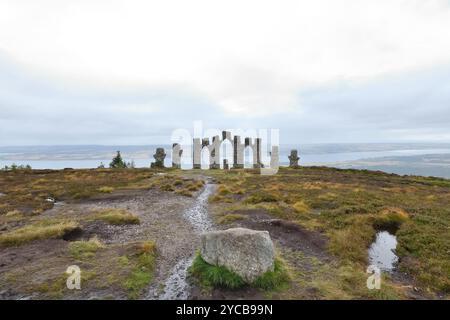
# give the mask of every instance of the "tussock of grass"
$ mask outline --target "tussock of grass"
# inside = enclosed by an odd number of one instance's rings
[[[102,210],[96,211],[93,217],[94,220],[101,220],[113,225],[136,224],[140,223],[139,217],[125,210],[121,209],[106,209]]]
[[[189,274],[196,278],[203,287],[213,287],[233,289],[237,289],[242,287],[249,286],[263,289],[264,290],[273,290],[278,289],[287,284],[290,279],[288,274],[281,260],[277,259],[275,260],[274,271],[268,271],[253,282],[254,283],[248,284],[238,275],[221,266],[217,266],[211,265],[204,261],[200,254],[198,253],[192,265],[189,269]]]
[[[309,285],[316,290],[323,299],[332,300],[347,300],[351,299],[355,296],[365,299],[390,300],[395,300],[402,297],[402,293],[401,289],[397,288],[390,284],[389,280],[385,274],[382,275],[381,284],[381,288],[376,290],[369,290],[366,285],[367,279],[370,274],[365,273],[363,268],[346,265],[346,266],[337,267],[332,269],[328,266],[319,266],[315,278]]]
[[[13,210],[11,211],[10,211],[6,213],[6,217],[14,217],[21,216],[22,214],[22,212],[18,210]]]
[[[189,273],[200,281],[200,284],[204,287],[220,287],[225,288],[236,289],[245,286],[244,280],[239,276],[223,267],[211,265],[204,261],[200,254],[197,255],[192,265],[189,269]]]
[[[209,197],[208,200],[210,203],[219,202],[223,201],[224,199],[224,197],[219,195],[213,195]]]
[[[189,197],[193,197],[193,193],[187,190],[181,189],[183,190],[179,190],[175,191],[175,193],[183,196]]]
[[[72,257],[79,260],[87,259],[92,258],[99,249],[104,248],[104,246],[97,238],[93,238],[88,241],[79,241],[71,242],[69,245],[69,251]]]
[[[0,215],[0,224],[13,222],[17,222],[21,221],[26,220],[26,216],[19,210],[11,210],[13,211],[9,211],[4,215]]]
[[[194,180],[187,184],[187,186],[186,186],[189,191],[194,191],[194,192],[198,191],[203,188],[204,184],[205,183],[201,180]]]
[[[124,287],[127,289],[129,298],[131,299],[135,299],[139,297],[142,291],[152,280],[155,267],[155,263],[157,254],[156,244],[152,241],[147,241],[137,245],[135,254],[130,258],[136,261],[135,266],[128,277],[124,283]]]
[[[183,185],[183,180],[179,179],[176,179],[173,184],[175,186],[179,186]]]
[[[278,257],[274,262],[274,271],[268,271],[258,278],[257,278],[253,284],[253,286],[266,290],[271,290],[278,289],[282,288],[288,284],[290,280],[289,274],[286,269],[283,262]]]
[[[169,174],[167,175],[159,176],[154,178],[150,184],[150,187],[158,187],[160,190],[168,192],[174,192],[178,194],[191,197],[193,193],[199,191],[204,185],[204,181],[200,180],[185,178],[179,178],[175,175]]]
[[[400,225],[409,219],[408,213],[404,210],[400,208],[387,208],[383,210],[377,217],[374,226],[378,229],[397,230],[400,226]]]
[[[102,193],[111,193],[115,190],[114,189],[113,187],[104,186],[98,189],[98,191]]]
[[[163,191],[173,191],[175,190],[173,186],[170,184],[165,184],[163,185],[159,188]]]
[[[239,214],[226,214],[218,219],[218,223],[221,224],[228,224],[239,220],[243,220],[247,218],[245,215]]]
[[[8,232],[0,235],[0,246],[14,246],[21,245],[30,241],[46,239],[53,238],[61,238],[66,234],[74,230],[78,227],[77,223],[71,221],[67,222],[43,221],[33,224],[17,229]]]
[[[298,201],[292,206],[297,213],[306,213],[310,211],[310,209],[308,205],[303,201],[301,200],[302,201]]]
[[[329,248],[330,252],[339,257],[343,260],[349,262],[353,262],[366,263],[367,259],[367,249],[375,234],[375,231],[371,225],[365,222],[369,219],[366,217],[363,216],[352,219],[354,220],[348,227],[331,231],[330,236]]]
[[[216,193],[217,194],[223,196],[230,194],[232,192],[224,185],[220,185],[217,190]]]
[[[261,193],[254,194],[248,197],[245,201],[246,203],[253,204],[261,203],[266,202],[278,202],[280,199],[276,196],[272,194],[266,193]]]

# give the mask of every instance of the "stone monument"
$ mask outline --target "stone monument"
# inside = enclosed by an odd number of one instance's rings
[[[156,161],[151,163],[151,168],[164,168],[164,160],[166,156],[166,154],[164,150],[164,148],[158,148],[157,147],[156,152],[153,156],[155,160]]]
[[[298,168],[299,166],[298,162],[300,158],[298,156],[298,151],[294,149],[295,150],[291,150],[291,154],[288,157],[290,161],[289,167],[292,168]]]

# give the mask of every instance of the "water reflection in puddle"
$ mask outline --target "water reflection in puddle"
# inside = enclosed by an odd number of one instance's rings
[[[395,235],[393,235],[386,231],[382,231],[377,233],[375,242],[373,242],[368,251],[369,255],[369,263],[378,267],[381,271],[392,272],[395,268],[396,263],[398,262],[398,258],[394,251],[397,245],[397,240]]]

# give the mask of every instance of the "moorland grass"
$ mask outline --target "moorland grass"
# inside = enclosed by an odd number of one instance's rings
[[[147,241],[137,245],[134,254],[127,258],[127,261],[134,261],[134,266],[129,275],[125,280],[123,285],[128,292],[128,297],[131,299],[135,299],[139,297],[143,290],[153,279],[156,261],[157,254],[157,250],[155,242],[151,241]]]
[[[232,214],[227,214],[218,218],[218,223],[221,224],[228,224],[232,223],[236,221],[243,220],[247,218],[246,216],[241,214],[231,213]]]
[[[121,209],[104,209],[102,210],[95,211],[91,218],[94,220],[98,220],[103,221],[109,224],[115,225],[136,224],[140,223],[139,217],[125,210]]]
[[[368,256],[367,251],[378,230],[388,230],[396,234],[398,242],[396,253],[400,258],[399,269],[408,273],[428,293],[445,296],[450,294],[450,231],[450,180],[430,177],[402,176],[367,170],[339,169],[320,167],[303,167],[301,171],[281,168],[277,174],[272,176],[263,176],[246,171],[245,173],[213,171],[209,173],[225,188],[232,189],[238,181],[243,194],[240,198],[217,194],[211,196],[211,202],[220,215],[234,214],[242,211],[259,209],[276,217],[290,220],[308,229],[319,231],[328,237],[328,251],[337,258],[342,267],[348,267],[353,270],[364,270],[367,265]],[[345,288],[347,297],[369,297],[361,291],[341,283],[339,288]],[[344,276],[340,281],[346,281]],[[221,203],[230,203],[225,206]],[[386,279],[387,286],[390,280]]]
[[[16,229],[7,232],[0,235],[0,246],[16,246],[24,244],[35,240],[39,240],[53,238],[61,238],[68,233],[78,228],[78,223],[71,221],[66,221],[44,220]]]
[[[279,259],[275,259],[274,271],[269,271],[260,276],[251,284],[246,283],[240,276],[222,266],[216,266],[209,264],[203,259],[198,252],[189,270],[189,274],[199,281],[201,286],[207,288],[219,288],[236,289],[249,286],[266,290],[275,290],[287,284],[290,279],[287,271],[284,266],[283,262]]]
[[[85,242],[84,240],[71,242],[69,245],[69,251],[72,257],[78,260],[82,260],[92,258],[98,250],[105,247],[97,238],[93,238]]]

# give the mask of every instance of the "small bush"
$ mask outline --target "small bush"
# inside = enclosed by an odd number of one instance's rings
[[[113,158],[109,166],[114,169],[121,168],[127,168],[127,165],[123,160],[121,156],[120,151],[117,151],[117,155]]]

